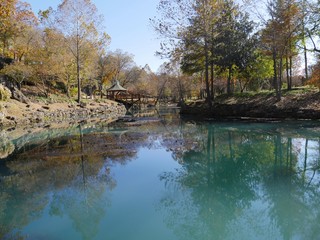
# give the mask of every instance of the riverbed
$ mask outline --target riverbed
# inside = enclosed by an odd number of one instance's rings
[[[257,123],[240,121],[209,121],[181,120],[177,108],[163,108],[137,113],[115,122],[106,121],[76,124],[58,128],[45,128],[18,134],[13,129],[1,133],[0,152],[0,239],[7,239],[154,239],[184,239],[317,239],[320,235],[320,146],[319,121],[288,121],[268,123]]]

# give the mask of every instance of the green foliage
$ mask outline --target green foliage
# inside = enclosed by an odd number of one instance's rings
[[[7,101],[10,97],[11,96],[11,92],[7,88],[0,84],[0,101]]]
[[[265,84],[269,85],[269,79],[271,79],[273,75],[273,65],[272,60],[268,57],[264,56],[261,52],[257,51],[253,53],[254,58],[250,59],[243,67],[239,72],[238,77],[238,79],[241,84],[241,92],[246,89],[250,91],[258,91],[264,88],[266,88]]]
[[[70,96],[73,97],[77,96],[78,90],[78,88],[76,87],[72,87],[70,90]]]
[[[160,1],[159,9],[164,17],[152,22],[157,32],[166,39],[163,44],[163,50],[167,52],[171,42],[171,52],[170,56],[174,61],[181,60],[181,70],[187,74],[202,74],[203,81],[202,88],[205,88],[207,97],[218,91],[217,84],[223,78],[225,82],[223,88],[227,88],[227,92],[267,89],[273,87],[277,93],[277,97],[281,97],[281,82],[285,81],[284,77],[287,72],[287,87],[291,90],[294,71],[298,66],[295,62],[298,54],[298,46],[303,24],[305,25],[320,17],[312,18],[312,21],[308,17],[309,12],[304,16],[298,2],[289,0],[280,1],[276,0],[268,1],[267,12],[259,15],[262,21],[256,24],[252,22],[245,10],[247,6],[241,6],[232,1],[225,0],[221,1],[212,0],[204,1],[186,1],[174,0],[172,1]],[[317,12],[318,6],[309,5]],[[255,27],[260,24],[259,30]]]
[[[229,94],[222,94],[216,97],[215,101],[218,102],[222,102],[229,101],[232,97],[232,101],[237,102],[244,102],[260,98],[272,96],[274,95],[274,92],[269,90],[265,90],[263,91],[258,91],[260,92],[254,91],[238,92],[233,93],[231,98]]]

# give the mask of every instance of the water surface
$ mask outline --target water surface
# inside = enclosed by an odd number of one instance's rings
[[[320,239],[320,139],[318,122],[249,123],[239,122],[207,122],[181,121],[177,114],[164,111],[154,111],[152,117],[142,118],[141,122],[102,124],[82,124],[63,129],[45,129],[15,137],[14,132],[2,132],[0,144],[0,225],[0,239],[8,239],[182,239]]]

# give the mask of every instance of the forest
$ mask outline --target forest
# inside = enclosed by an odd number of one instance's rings
[[[24,86],[37,86],[34,94],[45,97],[58,93],[70,98],[76,98],[79,103],[84,92],[91,94],[105,91],[116,79],[131,92],[150,95],[162,99],[177,101],[184,101],[189,98],[204,98],[208,103],[212,103],[215,97],[221,94],[231,95],[235,93],[267,91],[274,91],[279,101],[283,90],[290,90],[305,85],[320,86],[320,61],[318,57],[320,50],[317,43],[320,29],[320,10],[318,2],[314,0],[273,0],[262,2],[247,1],[242,3],[231,0],[160,0],[157,8],[158,16],[150,16],[149,23],[162,41],[156,54],[168,60],[154,73],[149,66],[136,66],[133,55],[121,50],[110,51],[108,47],[113,38],[104,31],[103,18],[91,0],[63,0],[56,9],[50,8],[35,14],[28,3],[18,0],[8,0],[0,4],[0,81],[20,88]]]

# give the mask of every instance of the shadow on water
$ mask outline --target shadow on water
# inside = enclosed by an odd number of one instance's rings
[[[63,239],[50,232],[38,232],[43,224],[54,223],[58,226],[65,224],[68,229],[63,236],[69,239],[95,239],[104,234],[100,231],[111,232],[118,227],[111,225],[101,230],[100,225],[114,212],[121,214],[113,209],[116,204],[113,193],[117,192],[119,178],[115,173],[120,166],[128,170],[133,163],[141,161],[140,149],[147,149],[151,156],[159,149],[171,154],[169,161],[177,163],[178,166],[165,171],[164,161],[159,161],[159,165],[143,171],[157,172],[156,177],[160,187],[153,186],[155,196],[161,196],[156,202],[151,202],[159,219],[151,229],[156,229],[161,223],[165,226],[161,231],[172,232],[175,239],[256,239],[258,235],[260,239],[316,239],[320,234],[320,174],[320,139],[317,123],[287,122],[272,124],[233,122],[209,122],[181,121],[177,114],[178,109],[151,109],[146,112],[133,113],[129,118],[134,118],[135,124],[123,122],[90,125],[82,124],[63,129],[45,129],[16,137],[15,134],[2,132],[0,143],[0,239]],[[147,174],[141,176],[139,169],[134,170],[128,181],[130,182],[141,177],[143,182],[152,183]],[[150,216],[142,206],[137,211],[137,222]],[[132,226],[121,225],[124,232]],[[131,232],[131,239],[148,239],[134,236]],[[142,188],[138,193],[142,196],[146,195]],[[40,223],[45,215],[48,222]],[[152,239],[160,239],[159,235]]]

